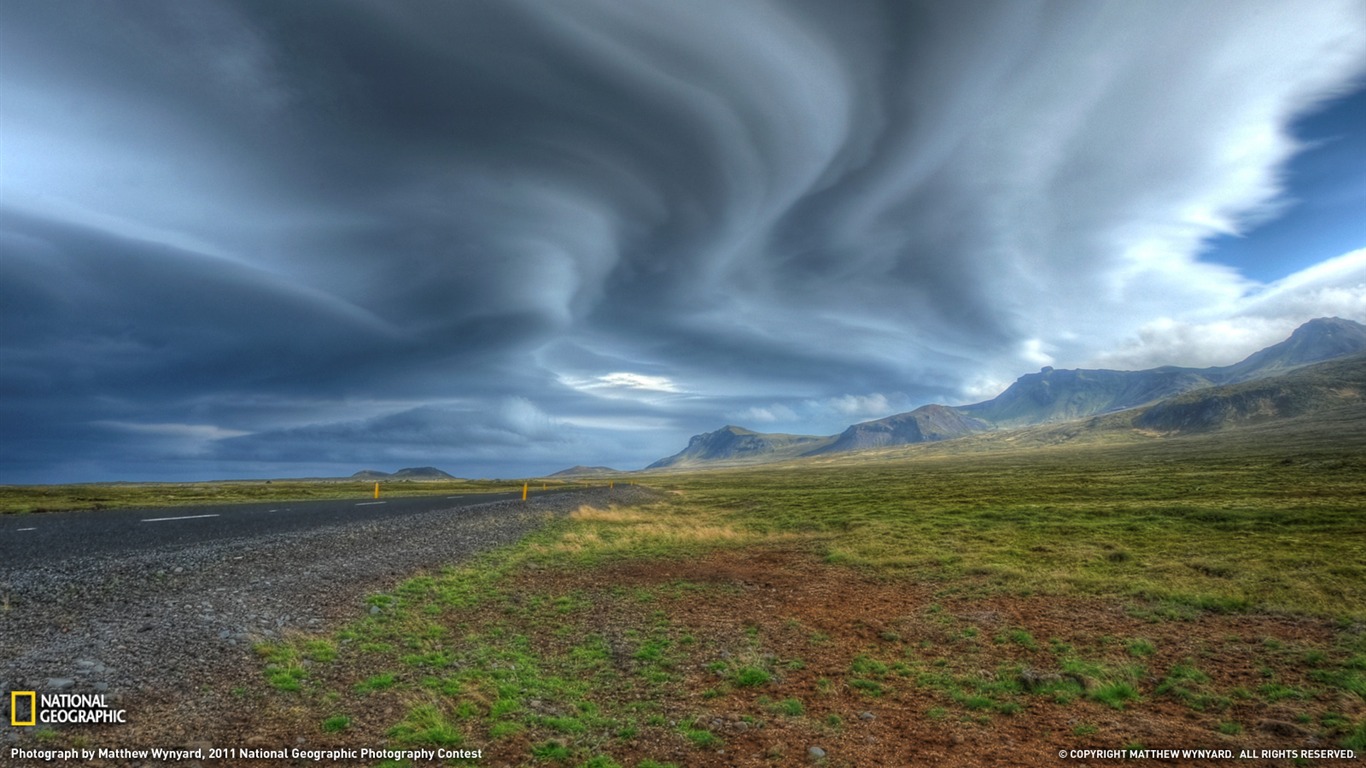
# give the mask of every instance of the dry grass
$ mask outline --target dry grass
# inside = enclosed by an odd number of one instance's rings
[[[676,556],[687,552],[750,545],[763,541],[789,541],[799,537],[794,534],[764,534],[725,522],[721,515],[684,508],[672,503],[660,503],[641,507],[619,507],[614,505],[605,509],[584,505],[570,514],[568,523],[547,538],[533,543],[529,549],[537,556],[567,555],[578,561],[593,561],[624,556],[638,557],[655,555]]]

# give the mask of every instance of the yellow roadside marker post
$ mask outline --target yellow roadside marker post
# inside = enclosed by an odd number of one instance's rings
[[[522,492],[522,501],[524,502],[527,500],[528,494],[529,483],[525,483]]]
[[[374,486],[374,498],[377,499],[380,497],[380,485],[377,481]]]

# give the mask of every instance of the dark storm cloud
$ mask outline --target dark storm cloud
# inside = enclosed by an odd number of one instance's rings
[[[879,408],[985,395],[1022,369],[1059,358],[1077,365],[1150,320],[1237,301],[1251,284],[1195,258],[1203,239],[1275,214],[1278,165],[1296,149],[1283,130],[1293,116],[1349,84],[1363,61],[1361,4],[1048,3],[479,1],[68,3],[11,0],[0,7],[0,96],[6,169],[0,181],[3,479],[166,472],[268,474],[269,467],[345,465],[368,458],[542,471],[573,463],[646,464],[696,431],[750,416],[783,428],[832,431]]]

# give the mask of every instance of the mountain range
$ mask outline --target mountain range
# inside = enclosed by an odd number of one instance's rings
[[[964,406],[926,405],[909,412],[852,425],[838,435],[826,436],[767,434],[733,426],[694,436],[683,451],[650,464],[647,469],[679,468],[711,464],[749,464],[952,439],[980,433],[1069,421],[1134,410],[1127,427],[1165,434],[1207,431],[1259,420],[1295,416],[1317,409],[1361,400],[1366,383],[1366,325],[1339,318],[1319,318],[1298,327],[1288,339],[1259,351],[1234,365],[1200,368],[1168,366],[1138,371],[1091,369],[1060,370],[1049,367],[1021,377],[994,399]],[[1344,361],[1330,366],[1323,361]]]

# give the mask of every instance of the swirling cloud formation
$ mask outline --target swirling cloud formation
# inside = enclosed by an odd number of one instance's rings
[[[1312,315],[1362,312],[1366,268],[1358,257],[1268,286],[1202,254],[1212,237],[1249,232],[1287,209],[1285,164],[1304,147],[1290,129],[1297,118],[1358,89],[1366,55],[1366,6],[1359,2],[965,2],[750,0],[531,0],[74,4],[11,0],[0,7],[0,392],[0,481],[346,473],[365,465],[437,464],[457,474],[517,476],[579,463],[639,466],[677,449],[689,434],[750,416],[769,428],[830,433],[871,410],[981,397],[1041,361],[1057,365],[1228,362]]]

